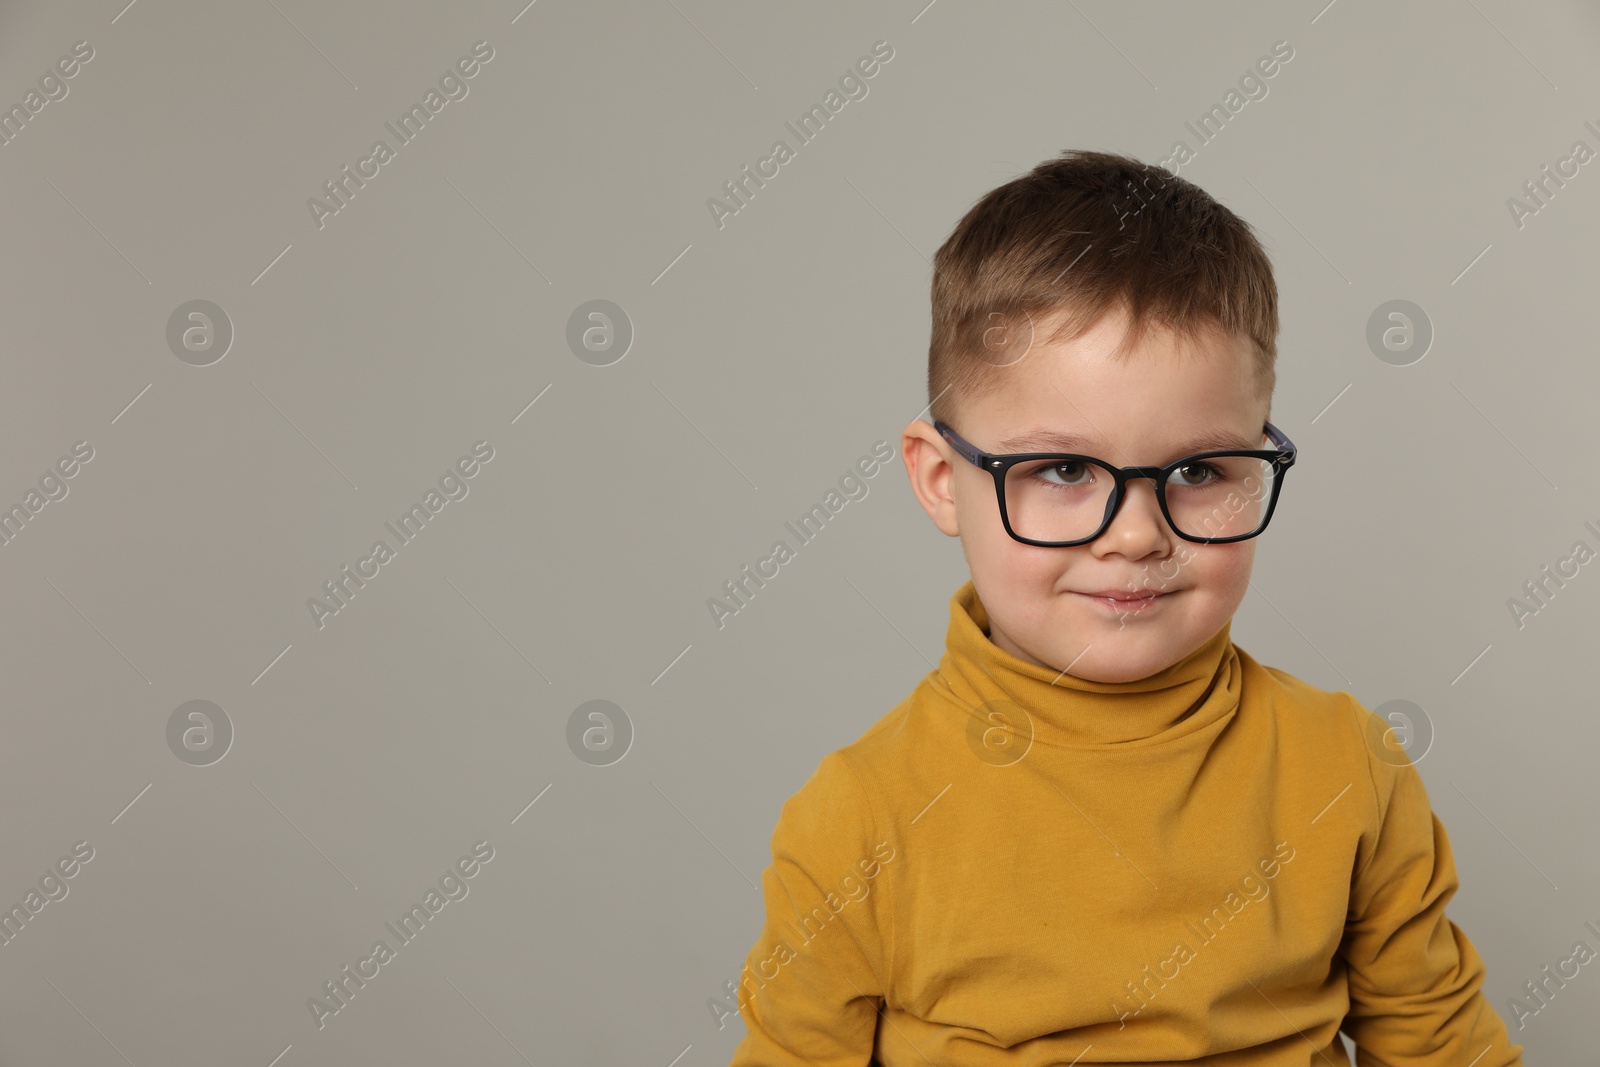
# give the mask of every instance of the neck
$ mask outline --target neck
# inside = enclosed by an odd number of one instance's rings
[[[1143,747],[1177,740],[1221,725],[1238,707],[1242,675],[1237,650],[1231,640],[1231,620],[1191,653],[1149,677],[1125,682],[1098,682],[1073,676],[1060,667],[1041,665],[1019,657],[990,641],[988,616],[970,579],[951,598],[946,650],[932,679],[935,686],[975,716],[978,735],[1013,747],[1032,744],[1068,748]],[[994,728],[1015,729],[1016,735],[1008,740]]]

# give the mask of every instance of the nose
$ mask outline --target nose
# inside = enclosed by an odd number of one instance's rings
[[[1109,527],[1092,545],[1101,553],[1114,552],[1136,559],[1166,547],[1171,534],[1160,506],[1154,481],[1148,478],[1130,478]]]

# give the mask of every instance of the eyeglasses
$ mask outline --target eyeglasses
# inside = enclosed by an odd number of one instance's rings
[[[1069,453],[990,454],[977,449],[940,420],[933,424],[964,458],[993,476],[1002,521],[1008,534],[1018,542],[1048,547],[1083,545],[1097,539],[1111,524],[1126,494],[1127,482],[1137,478],[1152,478],[1160,507],[1170,527],[1183,539],[1199,543],[1231,543],[1255,537],[1265,529],[1273,513],[1287,468],[1294,464],[1298,450],[1283,433],[1268,421],[1262,427],[1275,449],[1205,451],[1189,455],[1164,466],[1117,467],[1094,457]]]

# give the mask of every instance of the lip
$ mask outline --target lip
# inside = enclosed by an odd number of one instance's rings
[[[1082,592],[1074,591],[1074,593],[1113,612],[1120,614],[1135,613],[1153,609],[1156,604],[1163,602],[1177,591],[1132,593],[1124,589],[1093,592]]]
[[[1081,595],[1088,596],[1098,599],[1113,599],[1125,601],[1134,600],[1150,600],[1165,594],[1151,591],[1132,593],[1124,589],[1108,589],[1097,591],[1075,591]]]

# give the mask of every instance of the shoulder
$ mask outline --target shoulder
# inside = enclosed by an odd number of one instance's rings
[[[1423,723],[1393,722],[1373,711],[1347,690],[1326,690],[1312,685],[1286,671],[1262,665],[1240,649],[1240,659],[1246,666],[1246,686],[1271,706],[1282,735],[1297,738],[1348,767],[1355,785],[1365,794],[1370,816],[1381,819],[1396,788],[1418,775],[1404,743],[1413,740],[1407,733],[1427,726]]]
[[[1239,655],[1245,670],[1246,705],[1269,710],[1281,748],[1307,752],[1319,762],[1336,764],[1346,769],[1354,783],[1376,801],[1375,757],[1387,752],[1394,739],[1387,723],[1347,690],[1328,690],[1313,685],[1285,670],[1264,665],[1240,648]]]
[[[1282,722],[1301,731],[1313,730],[1326,735],[1330,741],[1363,743],[1369,719],[1377,719],[1347,690],[1328,690],[1317,687],[1284,670],[1262,664],[1247,652],[1235,645],[1243,668],[1246,700],[1271,708]]]
[[[886,800],[894,795],[906,767],[912,763],[911,750],[926,741],[914,720],[915,704],[909,696],[866,729],[856,740],[825,755],[798,791],[784,803],[780,820],[799,830],[803,825],[817,833],[854,834],[858,827],[862,834],[876,835],[880,826],[887,826]]]

